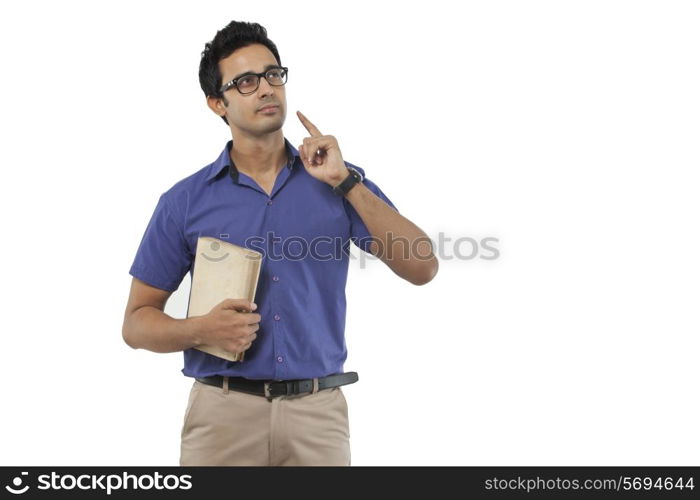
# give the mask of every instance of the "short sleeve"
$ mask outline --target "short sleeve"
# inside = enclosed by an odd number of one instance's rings
[[[372,237],[359,215],[352,205],[345,199],[343,199],[351,224],[350,231],[351,235],[350,239],[357,247],[370,254],[370,246]],[[361,168],[351,165],[362,173],[363,177],[363,184],[373,193],[395,210],[398,211],[393,203],[374,182],[364,176],[364,172]]]
[[[168,291],[176,291],[186,273],[190,270],[193,257],[188,249],[184,234],[184,224],[172,209],[164,193],[160,198],[143,236],[132,265],[129,274],[152,286]]]

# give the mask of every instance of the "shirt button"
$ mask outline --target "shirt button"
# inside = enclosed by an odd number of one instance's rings
[[[270,204],[271,206],[273,202],[271,201],[273,200],[268,200],[267,203],[268,207]]]
[[[280,316],[279,314],[275,314],[274,317],[275,320],[278,321],[280,320]]]
[[[277,276],[273,276],[272,280],[276,282],[279,281],[279,277]]]
[[[282,363],[284,360],[282,356],[278,356],[277,358],[277,362],[280,363]]]

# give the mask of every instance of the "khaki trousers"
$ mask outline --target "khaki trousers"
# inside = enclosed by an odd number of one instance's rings
[[[213,386],[194,380],[185,413],[181,437],[180,466],[216,465],[221,466],[350,466],[349,428],[347,402],[340,387],[322,390],[312,394],[276,397],[270,400],[264,397]]]

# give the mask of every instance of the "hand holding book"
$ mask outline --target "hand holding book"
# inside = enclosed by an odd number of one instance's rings
[[[201,344],[193,348],[230,361],[242,361],[245,352],[256,338],[260,320],[260,314],[252,312],[255,308],[253,303],[262,264],[262,254],[247,248],[210,237],[199,237],[196,251],[187,317],[201,316],[204,333]]]
[[[202,344],[213,345],[233,354],[240,354],[249,349],[253,342],[257,337],[261,315],[252,312],[258,307],[246,299],[226,299],[214,307],[209,313],[201,317],[203,334],[202,339]]]

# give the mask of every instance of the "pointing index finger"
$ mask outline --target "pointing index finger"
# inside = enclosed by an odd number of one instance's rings
[[[299,111],[297,111],[297,115],[304,126],[311,135],[313,137],[319,137],[323,135],[318,128],[312,123],[308,119],[308,118]]]

